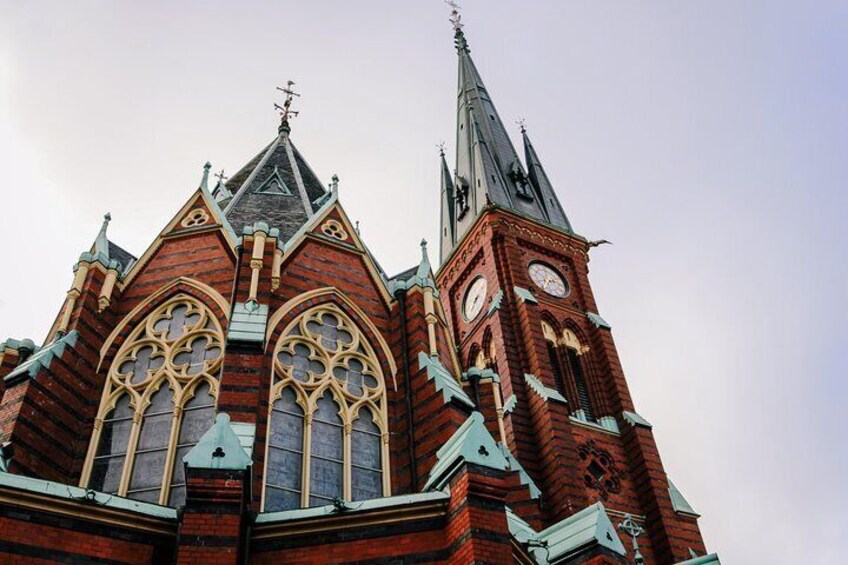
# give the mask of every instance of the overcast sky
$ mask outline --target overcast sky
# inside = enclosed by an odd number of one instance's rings
[[[848,201],[848,3],[833,1],[562,1],[536,2],[468,0],[463,12],[473,57],[507,125],[522,117],[577,232],[615,242],[592,252],[591,277],[601,313],[611,324],[638,410],[652,422],[668,474],[699,513],[706,542],[728,564],[842,562],[848,537],[846,418],[848,235],[845,218]],[[420,237],[438,241],[438,144],[444,140],[452,157],[455,121],[456,62],[447,10],[441,2],[70,2],[0,1],[0,238],[4,248],[0,289],[0,337],[43,339],[72,281],[72,265],[91,244],[105,212],[112,212],[111,238],[139,256],[197,186],[204,161],[234,173],[276,135],[275,87],[292,78],[302,95],[291,138],[324,182],[339,174],[341,199],[379,261],[391,275],[417,262]]]

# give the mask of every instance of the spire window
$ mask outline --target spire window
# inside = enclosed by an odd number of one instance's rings
[[[388,439],[384,381],[374,350],[358,327],[339,309],[331,305],[313,307],[296,318],[283,333],[275,348],[274,361],[274,383],[272,387],[263,502],[263,510],[269,512],[331,504],[335,499],[364,500],[388,495]]]

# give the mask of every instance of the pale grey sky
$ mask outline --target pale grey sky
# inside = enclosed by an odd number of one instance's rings
[[[468,0],[463,11],[473,56],[505,122],[525,117],[531,137],[578,233],[615,242],[593,252],[591,277],[602,315],[610,322],[639,411],[652,422],[667,471],[702,517],[701,526],[709,547],[727,563],[839,563],[848,537],[845,423],[848,259],[845,221],[848,125],[848,5],[844,2],[727,1],[533,2]],[[446,8],[441,2],[61,2],[0,0],[0,169],[2,176],[0,338],[43,338],[72,280],[71,266],[95,237],[104,211],[112,211],[111,238],[139,255],[197,186],[205,160],[234,173],[276,134],[275,87],[291,77],[303,94],[291,138],[324,181],[338,173],[342,201],[380,262],[391,274],[416,263],[420,237],[435,241],[438,228],[438,143],[444,139],[453,155],[456,60]]]

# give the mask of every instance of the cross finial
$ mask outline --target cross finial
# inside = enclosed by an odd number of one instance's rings
[[[445,143],[446,142],[442,141],[438,144],[437,145],[438,150],[439,148],[439,153],[441,157],[445,157]]]
[[[521,117],[516,122],[517,125],[519,125],[521,133],[526,133],[526,123],[525,118]]]
[[[458,3],[454,0],[445,0],[445,2],[451,9],[451,14],[449,20],[453,26],[454,30],[456,34],[461,34],[464,26],[461,20],[460,7]]]
[[[285,99],[282,106],[275,103],[274,106],[280,113],[281,119],[281,123],[279,128],[280,132],[285,131],[290,131],[289,122],[289,118],[297,116],[300,112],[291,110],[291,107],[294,97],[300,97],[300,94],[294,91],[292,87],[296,84],[294,81],[288,80],[285,87],[277,87],[277,89],[285,94]]]
[[[626,514],[622,522],[617,525],[621,530],[631,537],[633,546],[634,556],[634,563],[637,565],[644,565],[644,558],[640,553],[637,539],[645,530],[635,522],[630,514]]]
[[[218,180],[220,184],[224,184],[222,183],[230,177],[225,176],[224,174],[225,170],[222,168],[220,172],[214,175]]]

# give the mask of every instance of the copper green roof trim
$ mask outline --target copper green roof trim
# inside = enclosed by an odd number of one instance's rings
[[[411,506],[416,504],[440,501],[449,501],[450,493],[447,489],[427,492],[417,493],[378,498],[369,500],[345,503],[346,508],[343,512],[351,514],[402,506]],[[327,516],[339,513],[338,509],[332,503],[321,506],[276,512],[258,513],[255,524],[270,524],[288,521]]]
[[[486,316],[491,316],[495,311],[499,310],[503,299],[504,294],[502,290],[498,290],[492,297]]]
[[[552,400],[568,404],[567,400],[556,390],[546,386],[533,374],[525,373],[524,376],[525,380],[531,388],[541,397],[546,401]]]
[[[505,414],[510,413],[513,411],[517,403],[517,398],[515,394],[513,394],[504,402],[503,409]]]
[[[26,378],[35,378],[39,371],[43,368],[49,368],[55,358],[61,358],[67,348],[72,347],[76,344],[79,334],[76,330],[72,331],[48,344],[39,349],[6,376],[3,378],[7,386],[10,386],[17,382]]]
[[[447,403],[454,399],[470,408],[475,408],[474,404],[447,368],[439,361],[438,357],[433,356],[429,356],[423,352],[419,352],[418,358],[419,370],[427,370],[428,380],[433,380],[437,390],[443,393],[444,402]]]
[[[532,304],[537,304],[538,302],[537,300],[530,291],[521,287],[516,286],[514,289],[515,293],[520,301]]]
[[[243,303],[237,303],[234,308],[227,336],[228,341],[246,342],[262,344],[264,343],[266,329],[269,310],[267,305],[259,305],[254,308],[249,308],[247,304]]]
[[[186,467],[198,469],[243,470],[247,469],[252,462],[245,452],[240,439],[230,424],[229,414],[219,413],[216,417],[214,424],[201,438],[199,442],[193,447],[183,459]]]
[[[444,445],[437,451],[437,461],[430,473],[428,480],[422,490],[442,489],[463,463],[467,463],[504,471],[511,471],[509,463],[486,428],[482,414],[475,411]]]
[[[642,416],[635,412],[627,411],[623,411],[622,416],[627,422],[634,426],[639,426],[651,429],[652,425]]]
[[[695,517],[699,517],[701,515],[696,512],[670,479],[668,479],[669,489],[668,489],[674,511]]]
[[[588,319],[597,327],[602,329],[611,330],[611,325],[602,318],[599,314],[591,312],[586,312]]]
[[[537,499],[541,496],[541,492],[532,479],[527,473],[520,463],[503,443],[498,442],[498,446],[504,456],[508,461],[510,469],[514,471],[518,471],[521,484],[529,487],[531,498]]]
[[[0,488],[6,488],[35,493],[51,497],[67,500],[76,500],[87,504],[94,503],[98,505],[164,519],[176,520],[177,516],[176,509],[99,492],[45,480],[8,473],[0,471]]]
[[[717,554],[713,553],[708,555],[697,557],[681,562],[675,565],[721,565],[720,560]]]

